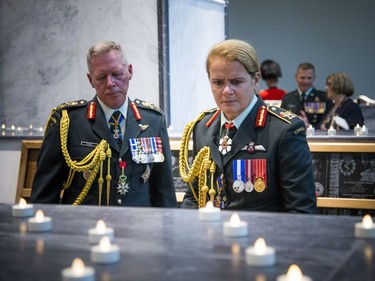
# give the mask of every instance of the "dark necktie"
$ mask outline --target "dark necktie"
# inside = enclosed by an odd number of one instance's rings
[[[304,91],[301,95],[301,101],[302,103],[305,102],[306,97],[306,93]]]
[[[116,142],[121,146],[122,144],[123,137],[120,124],[121,122],[124,118],[120,111],[116,110],[118,111],[113,112],[113,113],[109,121],[110,127],[110,131],[112,134]]]

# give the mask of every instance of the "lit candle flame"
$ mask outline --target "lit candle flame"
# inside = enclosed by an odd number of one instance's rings
[[[71,268],[74,273],[76,276],[80,276],[83,275],[85,266],[84,262],[79,258],[75,258],[72,263],[72,264]]]
[[[240,221],[241,223],[239,215],[236,213],[235,213],[231,216],[230,220],[230,224],[235,227],[240,225]]]
[[[96,229],[99,234],[101,234],[105,233],[106,229],[106,225],[104,221],[102,220],[98,220],[96,225]]]
[[[298,281],[302,280],[303,276],[301,269],[295,264],[292,264],[289,268],[286,275],[286,280],[289,281]]]
[[[107,252],[110,248],[111,244],[110,240],[108,236],[105,236],[101,238],[99,243],[99,247],[103,252]]]
[[[44,214],[42,210],[38,210],[35,215],[35,218],[36,222],[41,222],[43,221],[45,216],[44,215]]]
[[[365,131],[366,130],[366,126],[364,125],[363,124],[362,131]]]
[[[372,228],[373,222],[373,221],[370,215],[368,214],[364,216],[362,222],[364,228],[368,229]]]
[[[11,127],[11,130],[15,130],[15,126],[13,124]]]
[[[213,205],[211,201],[208,201],[206,204],[206,209],[212,210],[213,209]]]
[[[19,205],[20,208],[25,208],[27,204],[26,200],[24,198],[20,198]]]
[[[267,246],[265,240],[261,237],[259,238],[255,241],[254,246],[255,252],[260,255],[261,255],[265,254]]]
[[[5,129],[6,128],[5,124],[2,124],[2,129]]]

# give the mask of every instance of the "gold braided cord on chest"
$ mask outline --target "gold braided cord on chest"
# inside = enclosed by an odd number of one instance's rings
[[[205,207],[206,203],[207,193],[208,192],[210,196],[210,200],[213,204],[214,197],[216,193],[214,186],[214,174],[216,170],[216,164],[211,157],[210,148],[206,146],[202,147],[194,159],[191,167],[188,160],[189,146],[189,142],[194,128],[197,122],[198,122],[206,115],[202,112],[195,120],[187,124],[184,129],[182,137],[179,155],[179,167],[180,175],[183,181],[189,183],[191,189],[194,197],[198,203],[199,208]],[[192,185],[192,183],[195,178],[198,178],[198,196]],[[209,188],[207,184],[207,172],[209,171],[211,175],[211,187]]]
[[[75,201],[72,205],[77,205],[81,204],[85,197],[86,197],[100,168],[100,176],[98,180],[99,186],[99,205],[100,205],[104,180],[102,175],[103,169],[103,162],[107,157],[108,161],[108,167],[110,167],[111,150],[109,145],[106,140],[102,140],[95,148],[94,150],[87,155],[84,159],[80,161],[72,160],[70,156],[67,148],[68,136],[70,121],[67,110],[65,108],[62,112],[62,117],[60,123],[60,129],[61,147],[63,155],[67,164],[70,169],[68,177],[63,188],[65,190],[70,187],[74,176],[76,172],[82,172],[87,170],[91,170],[91,174],[87,180],[85,185]],[[110,179],[111,181],[110,169],[108,168],[106,179],[107,181],[107,205],[109,204],[109,200],[108,191],[110,187]]]

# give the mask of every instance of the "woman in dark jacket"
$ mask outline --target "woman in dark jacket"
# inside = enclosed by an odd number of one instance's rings
[[[337,129],[339,128],[347,130],[352,129],[358,124],[363,127],[364,121],[363,115],[361,109],[358,104],[353,101],[350,97],[354,92],[354,88],[353,84],[351,80],[345,73],[340,72],[338,73],[333,73],[329,75],[326,80],[326,87],[327,97],[333,101],[333,105],[330,111],[323,117],[322,122],[320,128],[323,130],[328,130],[331,126]]]

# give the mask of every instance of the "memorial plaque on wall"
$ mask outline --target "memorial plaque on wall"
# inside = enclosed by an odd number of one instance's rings
[[[344,153],[312,153],[313,163],[313,168],[316,191],[317,196],[327,197],[350,198],[375,199],[375,153],[359,153],[346,152]],[[364,210],[328,209],[320,210],[320,213],[329,214],[352,215],[363,215]]]
[[[183,181],[182,180],[179,171],[179,150],[171,150],[172,164],[172,169],[174,181],[175,188],[176,192],[186,192],[187,186],[188,188],[188,183],[186,183]],[[191,159],[191,155],[190,157],[191,152],[189,150],[189,162]]]

